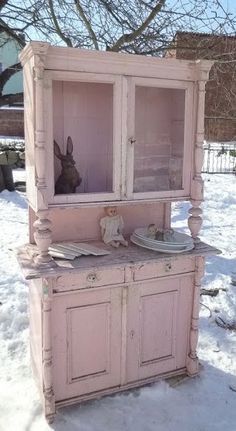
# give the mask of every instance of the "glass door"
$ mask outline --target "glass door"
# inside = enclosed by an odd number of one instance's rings
[[[188,118],[192,113],[192,99],[191,84],[157,79],[134,78],[130,81],[129,92],[129,101],[128,111],[130,112],[128,124],[128,150],[127,165],[128,187],[128,198],[137,199],[163,197],[187,196],[190,191],[190,175],[186,174],[191,170],[187,164],[191,162],[191,150],[192,131],[190,130]]]
[[[53,174],[49,177],[50,187],[50,203],[77,203],[115,200],[120,199],[120,144],[121,140],[120,119],[120,86],[121,78],[103,74],[99,75],[79,73],[54,71],[48,73],[47,95],[47,114],[46,123],[47,139],[50,144],[51,151],[49,157]]]

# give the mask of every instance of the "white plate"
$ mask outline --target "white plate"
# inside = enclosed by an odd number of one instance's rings
[[[192,240],[189,244],[181,245],[180,245],[173,243],[161,241],[155,241],[157,240],[150,241],[147,238],[143,237],[144,238],[139,237],[134,233],[135,234],[131,235],[139,241],[147,245],[147,246],[151,246],[161,248],[173,250],[184,250],[186,247],[187,246],[192,244]]]
[[[165,249],[163,247],[159,247],[159,244],[155,246],[149,245],[144,244],[144,243],[131,235],[130,239],[132,243],[141,247],[149,249],[154,251],[171,254],[174,254],[186,252],[191,250],[194,248],[194,244],[187,245],[184,249],[181,250]]]

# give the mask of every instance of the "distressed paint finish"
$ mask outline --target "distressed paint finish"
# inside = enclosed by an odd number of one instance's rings
[[[127,381],[131,382],[157,375],[160,375],[173,370],[183,369],[186,365],[186,355],[189,343],[190,308],[193,294],[193,276],[188,274],[183,276],[159,278],[130,286],[128,293],[127,324]]]
[[[52,47],[48,43],[32,42],[24,48],[20,56],[24,72],[26,148],[27,168],[27,195],[29,199],[30,244],[19,255],[19,260],[26,277],[30,282],[30,328],[32,361],[42,397],[47,422],[52,422],[57,407],[153,382],[160,378],[187,373],[192,376],[198,373],[197,347],[200,282],[204,267],[204,256],[219,251],[199,241],[198,234],[201,224],[201,208],[203,185],[201,177],[202,156],[202,143],[204,136],[204,91],[212,61],[182,61],[58,47]],[[109,255],[101,257],[89,256],[80,258],[72,262],[60,261],[54,262],[48,254],[48,248],[52,241],[95,241],[95,245],[101,246],[100,239],[99,221],[104,215],[104,206],[116,205],[125,223],[124,235],[128,237],[135,228],[154,223],[160,228],[171,227],[171,201],[191,199],[189,226],[196,248],[180,255],[158,253],[129,244],[128,248],[112,249]],[[53,142],[55,138],[62,146],[68,136],[73,136],[75,160],[85,182],[72,194],[54,196],[55,181],[61,171],[54,161]],[[181,166],[178,186],[172,186],[169,173],[169,190],[159,183],[153,156],[158,158],[160,176]],[[137,170],[141,173],[138,179],[154,177],[158,188],[134,187]]]
[[[52,242],[51,233],[50,226],[51,228],[51,221],[47,218],[48,214],[48,210],[39,210],[36,214],[38,218],[36,220],[33,224],[35,230],[34,235],[34,239],[40,253],[35,257],[35,261],[37,265],[42,265],[40,266],[49,265],[54,265],[54,262],[52,258],[48,253],[48,248]]]
[[[44,409],[46,418],[49,423],[52,423],[55,413],[55,400],[53,386],[53,381],[52,374],[53,370],[52,351],[52,321],[51,317],[52,305],[52,284],[45,279],[43,279],[42,282],[42,367],[43,383],[44,405]]]
[[[204,153],[203,149],[204,131],[204,117],[205,95],[205,87],[206,81],[198,81],[198,103],[197,116],[196,137],[196,141],[194,151],[194,171],[193,178],[191,186],[191,202],[192,206],[189,210],[190,216],[188,220],[188,225],[192,236],[196,245],[200,240],[198,235],[202,225],[202,211],[200,207],[203,200],[203,181],[201,176],[201,172],[203,161]]]
[[[129,250],[125,249],[127,259],[120,249],[111,252],[118,256],[116,261],[113,255],[105,256],[103,266],[98,257],[81,260],[80,267],[71,270],[61,269],[38,268],[37,278],[30,281],[31,297],[31,317],[32,357],[43,397],[46,417],[51,422],[56,406],[67,405],[102,395],[119,391],[155,381],[159,378],[186,373],[194,376],[198,371],[198,361],[196,351],[198,332],[199,297],[200,283],[204,267],[203,246],[199,254],[194,249],[186,255],[165,257],[148,251],[149,261],[143,261],[146,251],[133,246]],[[205,253],[210,252],[214,251],[205,245]],[[132,254],[128,262],[128,253]]]
[[[54,380],[55,399],[57,401],[101,390],[108,387],[119,386],[120,382],[120,362],[121,340],[121,289],[118,287],[108,287],[105,289],[99,289],[92,291],[88,291],[68,293],[62,296],[55,296],[53,308],[53,344],[54,366],[53,370]],[[59,323],[58,319],[58,315],[62,316]]]
[[[191,326],[190,333],[190,350],[187,361],[187,371],[190,376],[193,376],[197,374],[199,370],[199,366],[197,354],[196,349],[197,349],[198,335],[199,313],[199,302],[200,294],[201,280],[204,274],[205,261],[204,257],[200,256],[196,258],[195,280],[194,281],[194,292],[192,310]]]

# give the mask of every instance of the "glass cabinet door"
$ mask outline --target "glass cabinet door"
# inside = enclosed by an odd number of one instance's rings
[[[99,75],[76,73],[49,72],[50,81],[50,99],[47,99],[49,106],[48,110],[50,119],[47,124],[48,141],[52,143],[51,163],[54,173],[51,177],[51,202],[56,203],[91,202],[119,199],[120,172],[117,168],[120,164],[120,147],[121,135],[119,118],[120,106],[120,77],[113,77],[109,75]]]
[[[129,100],[129,105],[128,109],[131,113],[129,117],[128,132],[128,163],[127,167],[128,181],[128,196],[134,198],[174,197],[188,194],[190,181],[187,173],[186,164],[191,162],[190,153],[191,142],[187,145],[192,136],[191,131],[186,127],[188,115],[191,115],[191,91],[186,82],[184,88],[181,83],[155,79],[133,78],[130,83]]]

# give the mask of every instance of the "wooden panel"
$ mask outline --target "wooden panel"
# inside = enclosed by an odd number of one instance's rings
[[[56,208],[50,209],[49,218],[52,222],[52,238],[53,242],[67,240],[79,241],[84,240],[96,240],[101,239],[100,227],[99,223],[101,218],[104,217],[104,210],[100,205],[99,207],[85,208]],[[136,204],[118,207],[118,212],[122,215],[125,224],[124,229],[124,235],[126,236],[131,234],[136,227],[145,226],[151,223],[156,223],[160,228],[164,226],[164,208],[165,204],[161,203],[153,203],[151,204],[145,203],[145,205]],[[32,233],[33,229],[32,225],[35,220],[34,215],[32,210],[31,221],[31,233],[30,242],[34,242]]]
[[[140,365],[146,365],[151,362],[173,356],[174,352],[176,333],[176,329],[173,324],[176,318],[176,291],[165,293],[160,293],[142,296],[140,302],[140,323],[141,327],[140,340]]]
[[[75,290],[82,289],[88,287],[96,287],[115,284],[124,283],[125,273],[123,268],[116,268],[99,270],[91,267],[91,269],[87,271],[83,271],[76,274],[72,274],[65,276],[58,276],[56,284],[56,291],[60,291]]]
[[[133,382],[138,380],[147,378],[185,367],[189,344],[189,340],[191,309],[193,290],[193,276],[180,276],[175,278],[165,279],[158,279],[134,286],[130,286],[128,293],[127,316],[127,357],[126,376],[127,382]]]
[[[80,49],[76,48],[76,53],[74,48],[49,46],[48,53],[46,60],[46,69],[69,70],[73,71],[78,70],[99,73],[112,73],[139,76],[159,77],[165,79],[175,79],[195,81],[196,77],[196,62],[194,61],[164,58],[151,57],[138,55],[133,55],[117,53]],[[211,60],[201,60],[198,67],[200,75],[201,70],[208,71],[212,64]],[[33,48],[37,42],[31,42],[29,49]],[[26,56],[28,54],[25,49]]]
[[[67,309],[67,334],[69,350],[69,382],[72,383],[77,379],[91,376],[109,372],[110,363],[109,359],[110,345],[109,347],[110,331],[110,303],[108,302],[84,306]]]
[[[195,262],[193,258],[181,257],[179,258],[173,257],[168,259],[164,259],[158,262],[148,263],[136,266],[134,274],[134,280],[137,281],[155,278],[158,277],[168,276],[178,274],[189,272],[193,272],[195,269]]]
[[[52,338],[54,367],[53,370],[53,385],[56,401],[74,397],[119,385],[120,381],[121,323],[121,288],[108,288],[98,291],[96,290],[87,292],[73,293],[66,295],[55,297],[52,310],[52,328],[53,334]]]

